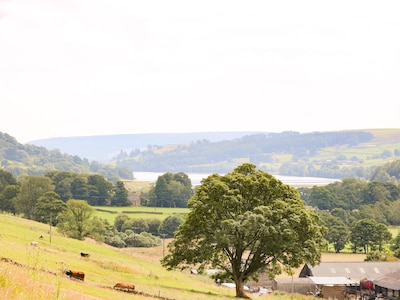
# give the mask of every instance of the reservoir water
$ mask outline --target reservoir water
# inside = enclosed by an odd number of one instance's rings
[[[327,178],[309,177],[285,176],[278,175],[273,175],[284,183],[293,186],[303,186],[326,185],[334,182],[341,181],[338,179]],[[142,181],[156,182],[158,177],[163,175],[167,172],[134,172],[133,174],[135,180]],[[206,173],[186,173],[194,186],[199,185],[202,179],[207,177],[212,174]]]

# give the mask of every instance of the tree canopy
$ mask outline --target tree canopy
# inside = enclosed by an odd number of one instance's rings
[[[168,172],[158,177],[157,181],[155,186],[151,192],[152,195],[150,201],[151,202],[146,204],[150,206],[171,207],[187,207],[187,203],[193,194],[192,185],[190,180],[187,174],[181,172],[175,174]]]
[[[210,176],[203,180],[188,204],[191,209],[184,222],[175,233],[175,238],[169,245],[170,253],[162,259],[162,265],[168,269],[184,268],[194,265],[198,265],[200,270],[208,267],[220,269],[222,277],[230,278],[236,283],[236,297],[246,297],[244,290],[244,283],[262,272],[267,272],[271,274],[279,274],[282,270],[282,266],[288,271],[299,266],[306,261],[312,264],[319,262],[324,241],[325,228],[318,225],[318,218],[316,214],[306,209],[296,189],[282,183],[273,176],[255,168],[254,164],[243,164],[224,176],[216,174]]]
[[[104,224],[103,224],[93,217],[95,210],[84,200],[79,200],[71,199],[66,203],[67,209],[60,214],[59,213],[57,227],[59,231],[69,237],[77,239],[82,240],[86,237],[95,234],[99,231],[104,231]]]

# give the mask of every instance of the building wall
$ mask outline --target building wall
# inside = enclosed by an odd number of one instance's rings
[[[322,286],[321,290],[323,297],[323,298],[327,298],[334,299],[343,300],[345,295],[344,292],[345,288],[342,286]]]

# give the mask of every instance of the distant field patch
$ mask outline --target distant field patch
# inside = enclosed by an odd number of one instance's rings
[[[163,220],[169,216],[177,214],[187,214],[190,210],[187,208],[172,208],[150,207],[112,207],[96,206],[96,216],[101,217],[99,218],[105,219],[111,224],[113,224],[116,217],[120,214],[127,214],[130,218],[139,219],[137,218],[147,219],[151,219],[155,218],[158,219]]]

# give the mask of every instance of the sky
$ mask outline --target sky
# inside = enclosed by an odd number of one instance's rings
[[[199,1],[117,0],[0,0],[0,132],[9,134],[22,143],[44,138],[120,134],[234,131],[280,132],[290,130],[304,132],[375,128],[400,128],[400,34],[399,1],[300,1],[296,0],[269,1],[205,0]]]

